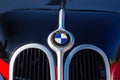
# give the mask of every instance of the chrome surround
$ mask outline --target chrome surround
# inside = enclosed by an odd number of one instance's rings
[[[50,68],[51,80],[55,80],[55,71],[54,67],[55,67],[52,54],[51,53],[46,47],[40,44],[34,43],[29,43],[31,44],[27,44],[19,48],[14,52],[13,53],[12,57],[11,58],[10,63],[9,76],[9,80],[13,80],[13,71],[14,63],[17,57],[23,50],[31,48],[36,48],[41,50],[46,53],[47,56],[49,61]]]
[[[69,66],[72,59],[75,54],[79,51],[85,49],[91,49],[97,51],[102,57],[105,63],[106,69],[107,80],[110,80],[110,67],[108,59],[104,51],[97,47],[93,45],[89,44],[84,44],[79,46],[78,46],[73,49],[67,57],[66,62],[65,60],[64,73],[64,80],[69,80]]]
[[[4,80],[1,74],[0,75],[0,80]]]
[[[57,60],[58,74],[58,79],[56,80],[63,80],[63,59],[64,53],[72,47],[74,43],[74,37],[71,33],[66,30],[65,30],[64,26],[65,18],[65,13],[63,9],[62,8],[59,12],[59,25],[58,29],[52,32],[48,37],[48,43],[51,49],[55,51],[57,56]],[[57,32],[58,31],[63,31],[67,33],[68,33],[68,34],[70,37],[70,42],[65,46],[56,46],[56,45],[52,43],[52,38],[53,34]]]

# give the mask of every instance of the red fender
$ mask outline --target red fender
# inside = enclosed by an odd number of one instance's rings
[[[4,79],[4,80],[8,80],[9,78],[9,66],[4,60],[0,59],[0,73]]]
[[[120,80],[120,62],[118,62],[112,65],[111,66],[111,80]]]
[[[56,80],[58,79],[58,68],[57,67],[55,68]]]

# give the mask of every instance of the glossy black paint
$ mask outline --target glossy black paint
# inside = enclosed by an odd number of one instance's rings
[[[62,0],[0,0],[0,14],[11,11],[16,10],[20,10],[20,9],[24,10],[28,9],[26,10],[30,10],[33,9],[31,10],[37,9],[35,10],[39,9],[37,10],[41,9],[46,10],[59,10],[60,9],[61,1]]]
[[[43,9],[47,10],[45,9],[54,10],[59,10],[62,4],[64,6],[66,10],[98,10],[105,11],[116,12],[120,13],[120,1],[118,0],[0,0],[0,14],[3,13],[8,12],[13,10],[24,9]]]
[[[76,12],[66,12],[66,26],[67,30],[71,31],[74,35],[76,40],[76,46],[82,44],[91,44],[95,45],[99,47],[107,54],[109,58],[113,59],[116,53],[116,51],[118,47],[120,44],[120,36],[119,38],[120,32],[120,26],[119,22],[120,18],[120,14],[116,14],[104,12],[97,12],[83,11],[80,11]]]
[[[119,12],[120,14],[120,9],[119,11],[120,5],[120,0],[66,0],[65,7],[65,9],[70,10],[97,10],[106,11],[115,12]]]
[[[4,41],[8,41],[6,50],[8,54],[10,54],[19,47],[25,44],[30,43],[38,43],[42,44],[46,46],[47,45],[48,47],[47,42],[47,38],[50,33],[54,30],[57,29],[58,23],[57,25],[58,21],[58,17],[59,15],[57,11],[40,10],[27,10],[29,11],[25,10],[21,10],[19,11],[20,10],[11,12],[1,15],[1,34],[2,38],[1,36],[2,43],[4,43]]]
[[[66,11],[66,15],[65,24],[66,29],[72,33],[75,37],[75,44],[73,48],[79,45],[84,44],[91,44],[95,45],[100,48],[107,54],[108,58],[113,59],[114,59],[115,56],[117,51],[116,51],[118,47],[120,44],[120,14],[110,13],[106,12],[88,11]],[[18,10],[10,12],[9,12],[0,16],[1,20],[1,30],[2,34],[1,35],[1,40],[3,44],[6,40],[7,42],[7,46],[5,50],[8,54],[10,54],[17,48],[24,44],[34,42],[39,43],[45,46],[50,49],[47,43],[47,39],[48,35],[58,27],[58,11],[40,10]],[[50,51],[54,54],[55,54],[52,50]]]

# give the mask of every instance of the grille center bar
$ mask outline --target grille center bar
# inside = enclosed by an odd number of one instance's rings
[[[59,28],[57,29],[64,29],[65,27],[64,28],[65,23],[64,25],[65,21],[65,13],[63,9],[62,8],[59,12]]]
[[[59,12],[59,25],[58,29],[52,32],[48,37],[48,43],[51,48],[51,49],[55,51],[57,55],[57,60],[58,74],[57,72],[58,76],[58,79],[56,80],[63,80],[63,61],[64,53],[72,47],[74,43],[74,37],[69,31],[65,30],[64,24],[65,20],[65,13],[63,9],[62,8]]]

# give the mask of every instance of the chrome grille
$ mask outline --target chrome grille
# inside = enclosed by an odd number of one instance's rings
[[[34,48],[30,48],[28,49],[27,49],[21,52],[16,59],[14,64],[13,79],[14,80],[51,80],[50,75],[50,70],[49,63],[48,59],[46,55],[42,50]]]
[[[106,73],[105,64],[103,59],[99,53],[93,50],[89,49],[84,49],[79,51],[73,56],[73,57],[70,64],[69,71],[69,80],[107,80]]]

